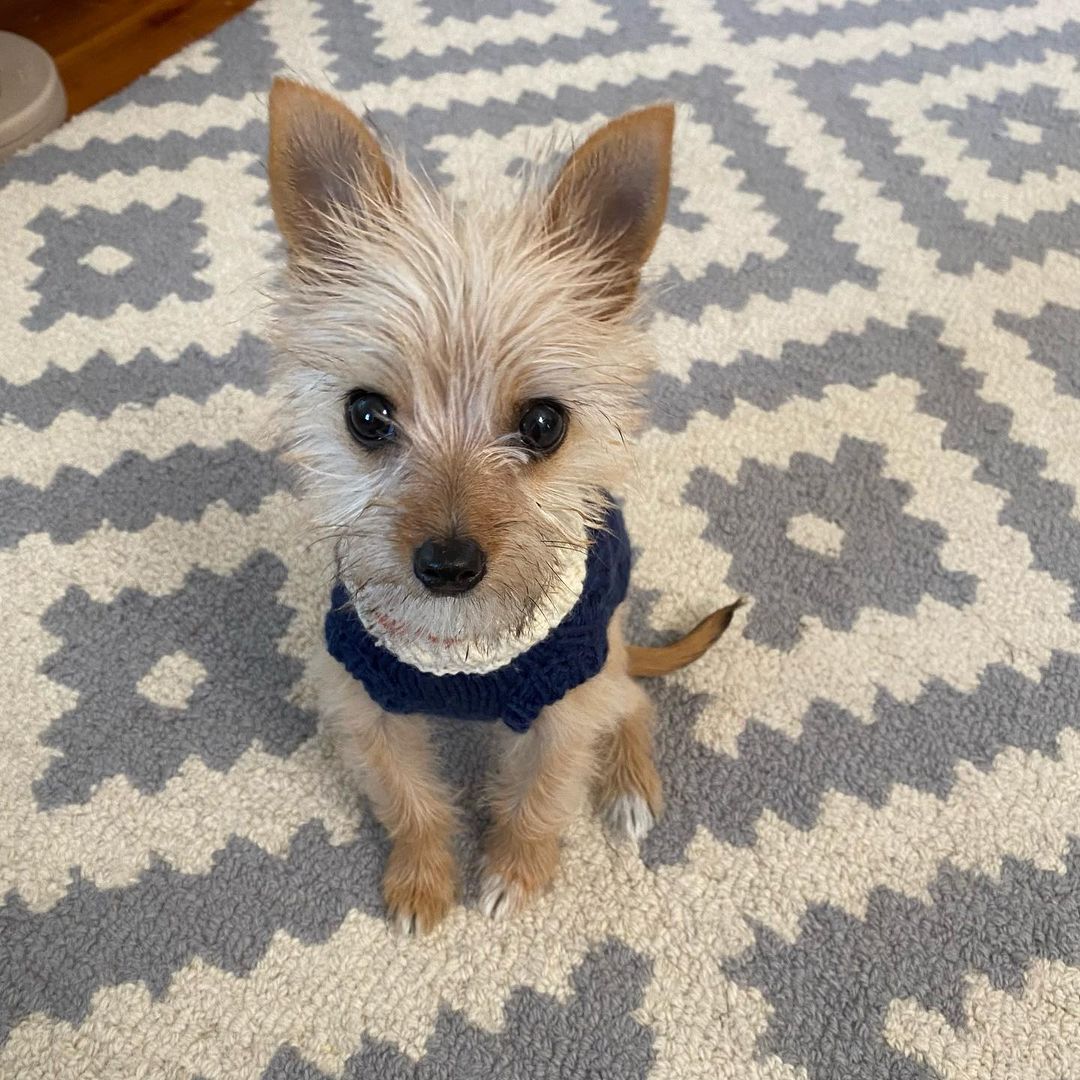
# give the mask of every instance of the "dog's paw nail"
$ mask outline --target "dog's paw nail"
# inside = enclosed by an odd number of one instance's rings
[[[644,797],[636,793],[624,793],[616,798],[607,808],[606,819],[610,829],[617,837],[639,843],[645,838],[655,823],[655,818]]]
[[[490,873],[485,876],[481,887],[480,909],[487,916],[494,919],[502,919],[514,913],[524,902],[524,892],[518,884],[507,880],[499,873]]]
[[[395,916],[393,920],[394,929],[402,936],[411,937],[416,935],[417,930],[416,913],[405,911],[399,911]]]

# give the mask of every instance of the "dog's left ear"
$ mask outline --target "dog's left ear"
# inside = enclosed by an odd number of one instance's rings
[[[596,265],[598,291],[611,302],[612,315],[631,302],[639,284],[641,270],[653,249],[665,217],[670,183],[674,107],[667,103],[630,112],[600,128],[569,157],[556,180],[547,202],[547,222],[558,244],[582,246]]]
[[[269,174],[271,200],[275,218],[292,256],[319,263],[335,256],[342,221],[361,223],[394,202],[394,182],[391,169],[376,138],[361,119],[333,96],[291,80],[275,78],[269,100],[270,139]]]

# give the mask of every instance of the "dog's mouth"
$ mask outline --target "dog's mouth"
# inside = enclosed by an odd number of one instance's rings
[[[463,636],[457,636],[449,637],[421,631],[411,628],[403,620],[394,618],[384,613],[373,616],[375,621],[380,630],[388,640],[422,642],[428,647],[442,649],[450,649],[460,644],[465,640]]]

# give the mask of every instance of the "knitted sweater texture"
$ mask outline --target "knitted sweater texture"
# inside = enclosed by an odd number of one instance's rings
[[[548,635],[503,666],[490,672],[436,675],[404,663],[370,635],[360,620],[346,588],[339,583],[332,589],[330,609],[324,623],[328,651],[363,685],[371,698],[387,712],[414,713],[468,720],[502,721],[512,730],[523,734],[545,707],[561,699],[567,692],[596,675],[605,664],[608,652],[607,633],[612,614],[625,597],[629,583],[630,547],[621,511],[614,507],[609,513],[603,529],[591,533],[584,584],[579,599],[566,617]]]

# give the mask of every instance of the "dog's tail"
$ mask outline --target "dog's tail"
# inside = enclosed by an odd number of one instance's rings
[[[727,629],[735,612],[743,605],[744,600],[740,599],[707,616],[683,637],[667,645],[660,647],[629,646],[627,650],[628,656],[628,674],[637,677],[651,677],[664,675],[685,667],[703,655]]]

